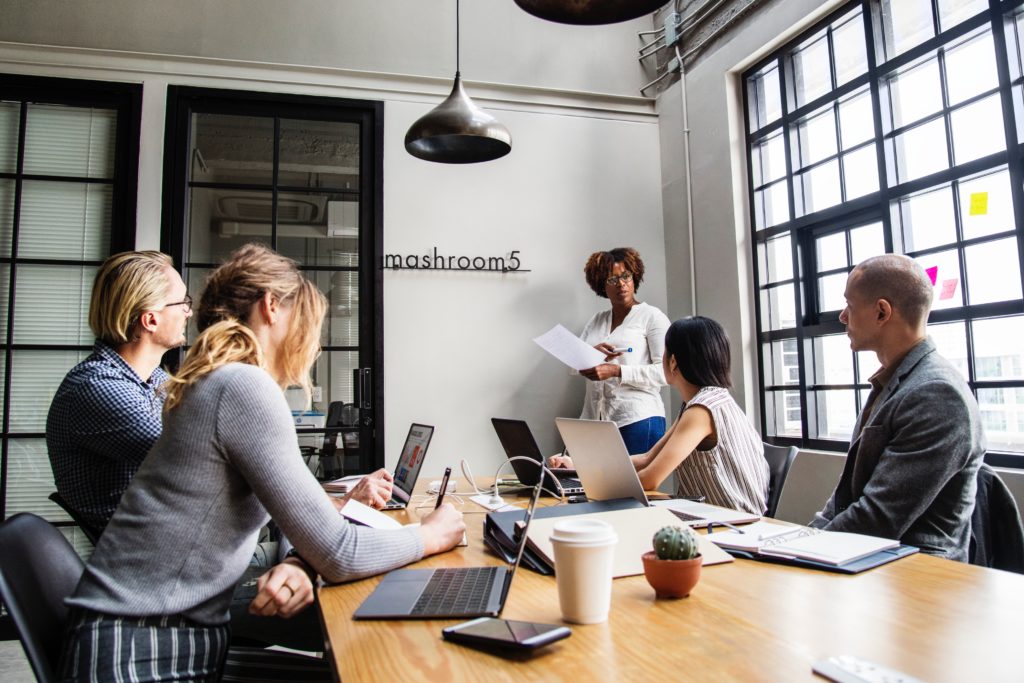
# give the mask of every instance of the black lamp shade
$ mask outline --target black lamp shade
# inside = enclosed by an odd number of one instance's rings
[[[579,25],[593,25],[617,23],[633,19],[651,13],[666,4],[668,0],[514,0],[523,10],[537,17],[559,23]]]

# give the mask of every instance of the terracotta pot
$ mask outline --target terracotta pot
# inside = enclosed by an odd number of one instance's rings
[[[687,597],[700,578],[702,559],[701,554],[689,560],[659,560],[653,550],[643,554],[642,559],[646,578],[648,582],[655,590],[657,598],[680,598]]]

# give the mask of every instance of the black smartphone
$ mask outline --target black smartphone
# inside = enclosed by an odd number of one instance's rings
[[[560,625],[536,623],[487,617],[483,617],[445,628],[442,631],[443,639],[478,647],[517,651],[528,651],[570,636],[571,632],[569,628]]]

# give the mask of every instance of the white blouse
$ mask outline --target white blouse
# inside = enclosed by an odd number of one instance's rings
[[[638,303],[633,306],[621,324],[615,330],[611,331],[612,311],[607,309],[597,313],[588,322],[580,336],[583,341],[592,346],[605,342],[615,347],[631,347],[632,351],[623,354],[610,362],[621,365],[621,377],[615,377],[602,381],[587,381],[585,398],[581,418],[611,420],[621,427],[652,417],[666,417],[660,389],[667,384],[663,372],[664,337],[670,323],[666,315],[655,307],[645,303]]]

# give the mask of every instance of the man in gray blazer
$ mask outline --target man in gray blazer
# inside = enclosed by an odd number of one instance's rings
[[[907,256],[888,254],[862,261],[849,275],[845,293],[847,305],[840,316],[854,351],[875,351],[882,366],[870,379],[872,388],[855,426],[842,477],[823,510],[816,514],[810,526],[836,531],[846,531],[896,539],[920,548],[923,552],[960,561],[967,561],[977,475],[986,447],[977,404],[961,373],[937,352],[934,343],[926,336],[926,323],[932,300],[932,284],[921,266]]]

